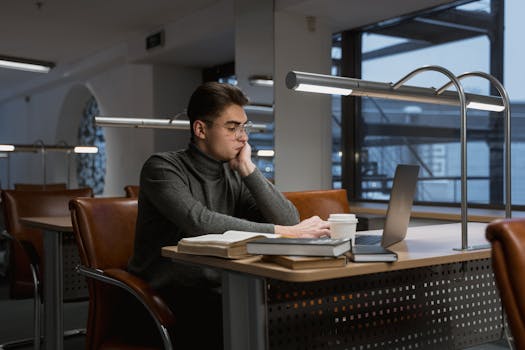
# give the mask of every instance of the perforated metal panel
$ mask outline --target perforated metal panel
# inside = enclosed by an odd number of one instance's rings
[[[63,290],[64,300],[68,300],[87,299],[88,293],[87,284],[84,277],[79,274],[75,271],[76,266],[80,264],[80,258],[78,248],[74,237],[72,233],[61,233],[62,241],[63,279]]]
[[[490,259],[473,261],[382,273],[311,283],[290,283],[269,279],[267,286],[267,301],[268,339],[269,349],[347,349],[351,350],[374,349],[459,349],[500,339],[503,334],[501,305],[492,273]]]

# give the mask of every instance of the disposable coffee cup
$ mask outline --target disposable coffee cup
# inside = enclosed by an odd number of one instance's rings
[[[328,221],[330,225],[330,234],[331,238],[338,239],[343,239],[350,238],[353,246],[355,239],[356,228],[358,220],[354,214],[342,214],[330,214]]]

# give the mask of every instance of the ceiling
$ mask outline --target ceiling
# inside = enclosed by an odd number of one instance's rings
[[[67,71],[112,50],[127,53],[128,61],[143,62],[164,62],[201,67],[205,67],[232,61],[234,57],[234,0],[156,0],[140,1],[118,0],[15,0],[3,2],[0,14],[0,54],[56,62],[56,67],[51,75],[61,74],[65,76]],[[332,26],[334,32],[364,25],[446,2],[451,0],[372,0],[367,2],[360,0],[275,0],[275,10],[287,11],[321,18]],[[177,43],[172,49],[146,59],[134,54],[133,46],[140,42],[142,46],[147,35],[170,26],[180,33]],[[41,78],[41,74],[10,70],[0,68],[0,100],[14,90],[20,90]]]

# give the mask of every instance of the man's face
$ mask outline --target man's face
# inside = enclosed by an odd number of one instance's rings
[[[232,104],[224,109],[221,113],[219,117],[210,122],[204,123],[204,127],[205,137],[200,139],[198,143],[200,149],[216,160],[224,161],[228,161],[235,158],[248,141],[248,136],[242,128],[238,128],[239,125],[245,124],[248,120],[244,110],[241,106]]]

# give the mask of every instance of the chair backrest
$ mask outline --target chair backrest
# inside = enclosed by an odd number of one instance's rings
[[[66,184],[64,183],[41,184],[33,184],[19,183],[15,183],[14,185],[14,189],[16,190],[33,191],[45,191],[62,190],[66,190],[67,188]]]
[[[525,294],[525,265],[525,219],[508,219],[491,223],[486,230],[486,237],[490,241],[492,248],[491,253],[493,270],[503,306],[506,312],[509,325],[516,345],[516,349],[525,349],[525,298],[523,297]]]
[[[40,259],[43,255],[43,245],[42,234],[40,230],[28,228],[20,223],[20,217],[59,216],[65,216],[69,215],[68,204],[71,199],[77,197],[89,197],[94,194],[90,188],[85,188],[81,189],[42,191],[8,190],[3,190],[1,194],[4,216],[5,228],[12,236],[20,241],[26,241],[33,245]],[[28,298],[32,296],[33,292],[31,272],[29,266],[29,261],[25,253],[21,251],[19,245],[11,245],[10,264],[9,278],[10,282],[10,296],[13,298]]]
[[[137,185],[128,185],[124,187],[124,190],[126,194],[126,197],[131,198],[138,198],[139,192],[140,187]]]
[[[350,213],[349,203],[348,202],[347,193],[345,189],[335,189],[331,190],[321,190],[307,191],[287,192],[283,192],[284,196],[293,203],[298,210],[301,221],[315,215],[319,216],[321,219],[326,220],[331,213]]]
[[[87,330],[86,349],[108,348],[121,349],[150,349],[161,348],[161,339],[156,328],[154,320],[138,299],[133,296],[127,289],[133,289],[144,299],[154,299],[158,302],[158,298],[144,281],[125,270],[133,251],[138,203],[137,198],[117,197],[119,198],[78,198],[70,201],[71,216],[75,237],[80,250],[81,262],[85,267],[102,271],[105,276],[114,280],[118,277],[119,283],[127,287],[123,288],[94,278],[87,278],[90,297]],[[169,319],[173,318],[171,311],[162,303]]]
[[[88,267],[99,269],[116,268],[126,269],[129,260],[133,251],[138,203],[136,198],[115,197],[117,198],[78,198],[71,201],[70,206],[73,226],[80,252],[82,264]]]

